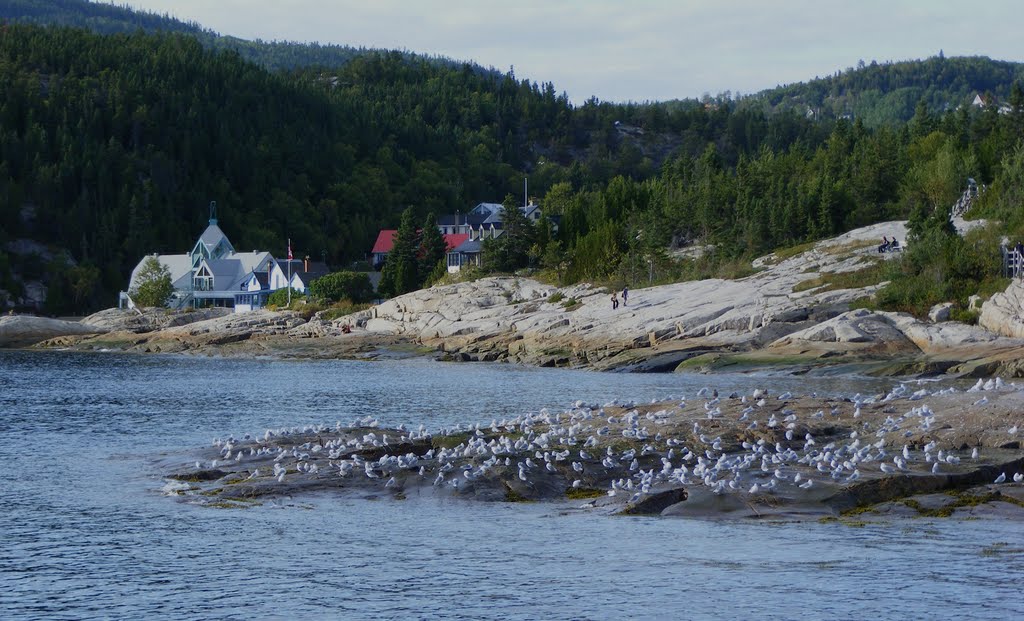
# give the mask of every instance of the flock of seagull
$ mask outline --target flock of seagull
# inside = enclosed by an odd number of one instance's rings
[[[931,394],[945,394],[954,388],[932,393],[900,384],[885,396],[861,397],[802,415],[790,407],[795,400],[789,392],[771,396],[766,390],[723,398],[710,388],[701,389],[692,400],[674,399],[639,406],[633,402],[590,405],[578,401],[562,413],[545,410],[483,425],[457,426],[439,432],[450,441],[430,446],[432,436],[424,427],[384,429],[371,416],[356,420],[347,428],[341,425],[269,430],[260,438],[214,440],[219,456],[208,464],[212,468],[234,465],[254,481],[274,477],[280,483],[290,476],[331,477],[382,482],[385,488],[402,488],[415,476],[440,487],[465,488],[477,481],[508,481],[527,491],[545,477],[562,477],[563,487],[595,489],[636,502],[659,487],[703,486],[714,493],[773,494],[784,488],[809,489],[819,484],[848,485],[865,477],[915,472],[944,473],[964,461],[981,459],[978,447],[969,452],[939,449],[934,439],[923,446],[898,441],[936,430],[936,414],[923,402],[898,415],[891,406],[885,419],[861,420],[863,407],[905,400],[918,403]],[[1001,380],[980,381],[967,392],[982,392],[1007,388]],[[1024,473],[1003,473],[993,483],[1024,482]],[[976,407],[988,402],[984,396],[973,403]],[[1014,437],[1018,430],[1014,425],[1006,432]]]

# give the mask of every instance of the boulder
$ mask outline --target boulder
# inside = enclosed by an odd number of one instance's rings
[[[28,346],[49,339],[62,336],[81,335],[89,335],[107,332],[107,330],[75,321],[70,321],[27,315],[0,316],[0,347],[19,347]]]
[[[928,316],[929,320],[934,323],[949,321],[953,305],[952,303],[947,302],[934,305],[929,311]]]
[[[651,494],[632,503],[627,504],[625,508],[620,512],[624,515],[660,515],[666,508],[684,501],[688,498],[688,491],[684,488],[680,487],[660,492]]]
[[[1017,338],[1024,338],[1024,280],[1014,279],[1004,291],[994,295],[982,305],[979,320],[979,325],[992,332],[1005,336]]]

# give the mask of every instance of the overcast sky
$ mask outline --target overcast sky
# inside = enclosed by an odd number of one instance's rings
[[[705,93],[751,93],[781,84],[803,81],[865,62],[925,58],[943,50],[946,55],[984,55],[1003,60],[1024,61],[1024,38],[1020,35],[1024,6],[1020,0],[987,0],[969,3],[940,0],[538,0],[178,0],[115,0],[116,4],[168,14],[226,34],[252,39],[331,43],[404,50],[471,61],[504,71],[514,66],[516,77],[552,83],[578,104],[593,95],[605,101],[641,101],[699,97]]]

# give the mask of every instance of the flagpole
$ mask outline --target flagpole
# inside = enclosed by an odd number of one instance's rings
[[[292,253],[290,241],[290,237],[288,240],[288,273],[287,286],[288,290],[287,295],[287,304],[290,308],[291,300],[291,271]]]

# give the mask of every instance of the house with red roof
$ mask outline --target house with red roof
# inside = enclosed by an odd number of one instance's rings
[[[388,254],[392,250],[397,232],[395,229],[385,229],[380,231],[371,251],[371,262],[374,268],[378,270],[382,268]],[[446,244],[446,251],[450,251],[457,247],[467,240],[471,236],[467,233],[452,234],[442,234]]]

